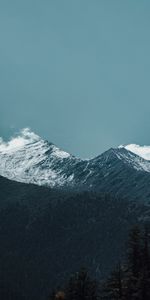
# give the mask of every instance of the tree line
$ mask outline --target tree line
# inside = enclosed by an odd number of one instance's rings
[[[99,282],[91,277],[88,271],[82,268],[79,272],[73,274],[63,288],[54,290],[51,293],[48,300],[150,300],[150,245],[149,232],[148,227],[143,228],[145,229],[140,229],[138,225],[133,227],[129,235],[127,250],[127,260],[123,263],[119,262],[115,269],[107,279],[103,281]]]

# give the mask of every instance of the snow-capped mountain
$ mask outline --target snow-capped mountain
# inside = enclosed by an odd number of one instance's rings
[[[19,135],[6,143],[1,139],[0,142],[0,175],[18,181],[28,183],[34,183],[40,185],[50,185],[48,186],[62,185],[67,182],[71,181],[72,177],[66,175],[63,169],[62,161],[65,165],[70,163],[71,160],[73,163],[77,161],[74,157],[62,150],[61,150],[54,145],[45,141],[35,134],[28,129],[23,129]]]
[[[150,158],[150,147],[142,147],[135,145],[120,146],[114,149],[110,149],[97,157],[87,160],[79,159],[68,153],[60,149],[53,144],[40,138],[40,137],[28,129],[24,129],[17,137],[13,138],[7,143],[0,139],[0,175],[16,181],[27,183],[32,183],[40,185],[46,185],[52,187],[80,187],[88,189],[93,188],[99,189],[110,192],[120,193],[120,191],[126,187],[132,191],[136,188],[141,188],[140,183],[147,192],[147,182],[150,182],[150,161],[147,159]]]

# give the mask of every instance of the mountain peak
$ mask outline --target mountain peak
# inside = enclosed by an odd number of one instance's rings
[[[24,128],[17,136],[11,138],[7,143],[1,137],[0,142],[0,175],[18,181],[29,183],[33,183],[41,185],[48,185],[52,186],[57,185],[62,185],[64,182],[64,174],[62,174],[62,164],[65,159],[70,159],[71,156],[73,161],[75,159],[68,153],[60,149],[53,144],[46,141],[41,138],[36,134],[28,128]]]

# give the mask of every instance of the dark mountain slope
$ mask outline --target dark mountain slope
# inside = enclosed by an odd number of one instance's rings
[[[133,224],[139,222],[139,217],[143,217],[149,216],[148,208],[140,204],[135,204],[131,201],[124,200],[101,193],[87,192],[59,191],[33,185],[17,183],[0,177],[0,274],[1,284],[25,296],[27,300],[34,299],[45,299],[50,289],[54,286],[56,282],[61,284],[70,273],[77,270],[84,265],[88,267],[93,274],[100,278],[102,278],[109,273],[123,253],[124,244],[127,238],[128,230]]]
[[[91,186],[91,189],[97,189],[102,192],[107,192],[119,197],[124,198],[124,197],[130,199],[147,203],[148,204],[150,200],[150,173],[146,171],[146,165],[144,165],[145,170],[139,167],[139,165],[143,166],[143,159],[132,153],[123,148],[118,149],[111,149],[107,151],[101,155],[91,161],[91,165],[90,167],[92,171],[91,173],[91,177],[87,179],[88,186]],[[149,162],[147,161],[147,162],[149,166]]]

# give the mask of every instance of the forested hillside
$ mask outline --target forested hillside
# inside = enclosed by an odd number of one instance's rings
[[[0,272],[1,284],[4,289],[16,291],[27,299],[45,299],[49,292],[50,288],[58,284],[62,284],[71,273],[77,271],[82,266],[87,266],[92,274],[98,279],[105,278],[122,257],[127,239],[128,231],[134,224],[142,222],[148,215],[148,208],[127,200],[114,197],[108,194],[104,194],[91,192],[82,192],[78,193],[66,191],[59,191],[33,185],[28,185],[10,181],[1,177],[0,180],[0,240],[1,244],[0,251]]]
[[[134,226],[131,231],[129,236],[128,243],[126,249],[126,257],[124,261],[118,263],[112,272],[107,279],[99,281],[95,278],[91,276],[89,272],[84,268],[74,274],[70,276],[70,278],[64,286],[56,290],[52,290],[50,295],[48,299],[51,300],[59,299],[60,300],[82,300],[86,299],[93,300],[149,300],[150,298],[150,239],[149,232],[150,234],[149,226],[140,229],[138,226]]]

